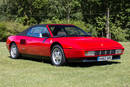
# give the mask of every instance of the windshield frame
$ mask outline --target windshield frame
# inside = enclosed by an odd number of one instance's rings
[[[91,35],[90,35],[82,29],[74,25],[68,24],[48,24],[47,27],[52,37],[91,37]],[[74,27],[78,29],[83,33],[85,34],[83,35],[70,35],[58,36],[54,36],[50,28],[50,26],[61,26]]]

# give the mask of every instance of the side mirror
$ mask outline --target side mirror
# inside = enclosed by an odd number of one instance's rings
[[[42,37],[50,37],[49,33],[44,33],[43,32]]]

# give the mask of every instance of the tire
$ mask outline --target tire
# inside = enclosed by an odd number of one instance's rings
[[[57,66],[61,66],[66,64],[66,59],[64,53],[64,52],[61,46],[57,45],[53,46],[53,47],[51,51],[51,61],[53,65]]]
[[[14,43],[12,43],[10,49],[10,57],[13,59],[18,59],[18,58],[20,55],[18,51],[17,45]]]

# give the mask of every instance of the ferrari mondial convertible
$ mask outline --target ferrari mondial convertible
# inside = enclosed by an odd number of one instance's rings
[[[110,39],[105,38],[93,37],[92,36],[87,34],[86,32],[79,28],[73,25],[67,24],[44,24],[40,25],[36,25],[31,27],[16,35],[8,37],[6,44],[8,49],[10,53],[10,57],[13,59],[19,58],[20,56],[24,54],[28,55],[47,56],[49,57],[53,65],[59,66],[63,65],[69,61],[82,62],[90,62],[107,61],[115,59],[120,59],[120,55],[122,55],[124,50],[124,47],[119,43]]]

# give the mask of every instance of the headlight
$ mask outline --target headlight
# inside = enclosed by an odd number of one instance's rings
[[[119,54],[122,53],[122,49],[116,49],[115,52],[115,54]]]
[[[95,56],[95,51],[86,51],[85,54],[85,56]]]

